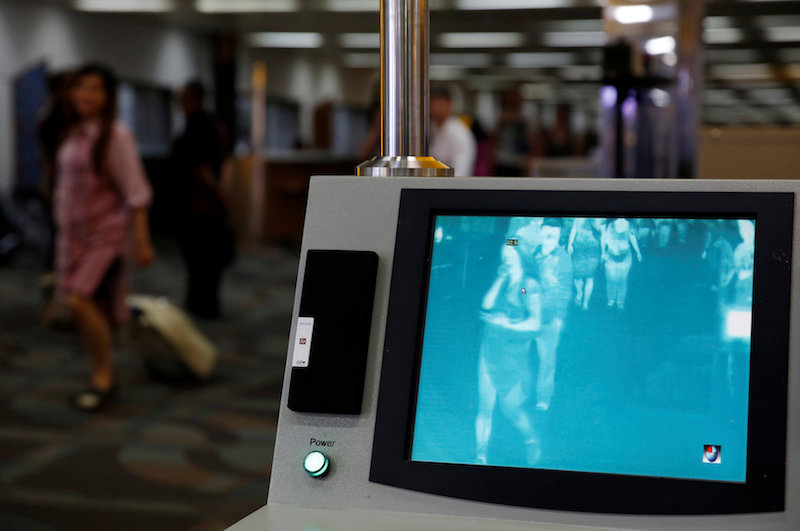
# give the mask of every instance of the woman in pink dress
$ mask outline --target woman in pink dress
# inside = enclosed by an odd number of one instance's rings
[[[73,396],[72,405],[83,411],[95,411],[104,407],[116,392],[116,381],[112,353],[113,326],[129,318],[125,302],[127,292],[129,243],[133,235],[133,254],[139,265],[146,266],[153,262],[155,255],[149,236],[147,208],[151,199],[151,193],[131,131],[115,120],[117,83],[111,71],[96,65],[87,65],[76,72],[71,86],[69,115],[57,155],[57,171],[54,210],[58,230],[56,264],[59,294],[64,298],[91,359],[91,376],[88,389]]]

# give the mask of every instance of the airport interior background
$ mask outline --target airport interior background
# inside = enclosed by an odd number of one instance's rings
[[[379,84],[379,0],[0,0],[0,529],[224,529],[266,503],[308,185],[310,175],[351,175],[356,165],[377,153],[375,126]],[[433,91],[447,91],[455,113],[474,135],[478,154],[470,175],[498,175],[503,147],[498,125],[511,112],[523,127],[513,177],[635,177],[792,179],[800,177],[800,2],[774,0],[430,0],[430,80]],[[157,257],[152,267],[136,271],[131,290],[172,309],[216,362],[200,376],[180,363],[174,338],[138,316],[115,334],[118,395],[102,412],[88,413],[71,408],[69,397],[84,385],[90,365],[68,315],[53,296],[52,221],[43,185],[47,173],[36,132],[52,102],[59,77],[90,61],[112,68],[119,78],[118,118],[132,130],[153,194],[149,222]],[[225,156],[219,171],[219,197],[226,210],[225,226],[236,247],[223,273],[219,316],[183,312],[186,278],[179,235],[182,192],[173,170],[175,141],[187,124],[181,108],[181,89],[194,80],[202,83]]]

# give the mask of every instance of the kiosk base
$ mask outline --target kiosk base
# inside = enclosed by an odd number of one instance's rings
[[[521,522],[479,518],[401,513],[383,511],[326,509],[277,505],[269,505],[260,509],[231,527],[230,531],[257,531],[270,530],[293,531],[437,531],[485,531],[490,529],[494,531],[559,531],[586,530],[583,526]]]

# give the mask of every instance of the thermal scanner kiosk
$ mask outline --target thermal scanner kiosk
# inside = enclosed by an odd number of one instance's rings
[[[381,0],[381,155],[358,167],[353,177],[317,176],[311,182],[267,505],[232,527],[238,531],[267,529],[284,531],[593,529],[800,530],[800,370],[798,260],[798,182],[752,181],[448,178],[449,167],[425,155],[427,116],[427,3],[419,0]]]
[[[267,506],[232,527],[237,530],[472,529],[800,529],[800,458],[798,318],[798,183],[780,182],[510,179],[382,179],[320,176],[312,179]],[[586,306],[577,297],[578,255],[593,235],[601,249],[593,272],[594,292]],[[624,298],[614,283],[628,265]]]

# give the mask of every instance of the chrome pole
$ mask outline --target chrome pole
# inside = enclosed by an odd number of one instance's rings
[[[446,165],[427,155],[428,146],[427,135],[429,120],[429,78],[428,71],[429,49],[429,8],[427,0],[381,0],[381,151],[379,156],[363,163],[356,168],[357,175],[386,177],[395,176],[453,176],[453,170]]]

